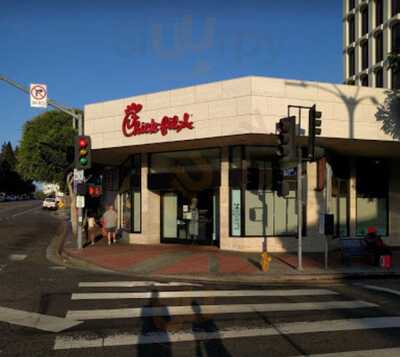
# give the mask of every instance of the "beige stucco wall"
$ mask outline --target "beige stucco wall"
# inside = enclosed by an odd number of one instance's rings
[[[135,233],[129,234],[128,241],[132,244],[160,244],[160,195],[156,192],[148,190],[147,179],[149,169],[148,166],[147,154],[142,154],[141,181],[141,233]]]
[[[323,83],[262,77],[244,77],[240,78],[161,92],[93,104],[85,105],[85,133],[91,136],[94,149],[107,148],[209,138],[239,134],[266,134],[275,132],[275,124],[279,119],[287,114],[287,105],[295,105],[310,106],[316,103],[318,110],[323,112],[322,137],[363,139],[392,141],[393,139],[381,130],[381,124],[376,119],[377,105],[384,102],[385,96],[384,90],[378,89]],[[160,134],[150,135],[143,135],[127,138],[123,136],[121,130],[125,107],[132,102],[140,103],[144,106],[139,115],[142,121],[148,122],[151,118],[158,120],[165,115],[177,115],[182,116],[185,111],[191,114],[195,130],[184,130],[179,133],[171,132],[164,137]],[[302,128],[307,135],[307,113],[303,112]]]

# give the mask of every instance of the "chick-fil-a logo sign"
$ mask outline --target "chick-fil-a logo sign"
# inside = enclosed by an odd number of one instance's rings
[[[171,116],[165,116],[159,121],[152,119],[148,122],[141,122],[138,113],[142,110],[143,106],[140,104],[132,103],[125,108],[125,115],[122,124],[122,129],[124,136],[129,137],[144,134],[154,134],[160,132],[163,136],[167,135],[170,130],[173,130],[179,132],[184,129],[193,129],[193,123],[190,119],[190,115],[188,113],[184,113],[181,120],[177,115]]]

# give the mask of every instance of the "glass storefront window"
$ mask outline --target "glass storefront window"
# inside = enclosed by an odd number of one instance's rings
[[[232,189],[231,192],[231,212],[232,232],[232,236],[241,236],[241,190],[239,189]]]
[[[176,193],[165,193],[162,197],[163,203],[162,201],[163,209],[163,238],[178,238],[178,226],[177,221],[178,223],[178,198]]]
[[[340,179],[333,177],[332,180],[332,212],[334,216],[335,235],[341,237],[345,237],[349,235],[348,230],[348,219],[349,217],[348,212],[349,190],[349,183],[348,179]]]
[[[121,228],[129,232],[131,231],[131,214],[132,210],[131,199],[131,193],[129,192],[125,192],[121,195],[122,203],[122,217]]]
[[[207,149],[205,150],[198,150],[180,151],[151,154],[150,163],[149,190],[166,190],[191,191],[199,191],[207,189],[220,187],[220,149]]]
[[[388,200],[389,178],[389,172],[387,162],[380,160],[365,159],[357,161],[357,212],[356,231],[357,235],[366,235],[368,227],[372,226],[376,228],[379,234],[384,236],[388,236]]]
[[[296,193],[296,177],[291,175],[288,179],[290,190],[289,196],[284,198],[278,196],[276,191],[273,190],[273,175],[276,157],[275,154],[275,147],[261,146],[247,146],[245,147],[232,147],[230,158],[230,184],[231,188],[230,199],[230,209],[231,231],[231,236],[282,236],[295,235],[297,230]],[[237,180],[233,181],[235,177],[232,173],[238,167],[244,167],[244,179],[240,181],[240,185],[237,185]],[[235,159],[240,158],[239,149],[243,149],[244,155],[242,164],[235,162]]]
[[[133,192],[133,232],[141,232],[141,194],[139,190],[137,190]]]
[[[278,197],[276,192],[263,190],[253,191],[246,190],[245,195],[245,236],[268,236],[291,235],[295,235],[297,230],[297,217],[295,209],[296,202],[295,197],[295,191],[290,191],[288,198]]]
[[[121,228],[129,232],[137,233],[141,233],[141,162],[140,153],[128,158],[120,168],[120,180],[119,189],[121,193]]]
[[[350,163],[349,158],[336,155],[329,158],[329,162],[332,169],[332,173],[331,182],[332,186],[331,197],[332,195],[331,204],[331,212],[334,216],[334,235],[338,237],[345,237],[349,235],[349,219],[350,213],[349,209],[350,195]]]

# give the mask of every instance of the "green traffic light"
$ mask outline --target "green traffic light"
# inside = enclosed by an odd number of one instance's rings
[[[79,160],[80,164],[83,166],[87,165],[88,161],[88,159],[84,157],[81,157]]]

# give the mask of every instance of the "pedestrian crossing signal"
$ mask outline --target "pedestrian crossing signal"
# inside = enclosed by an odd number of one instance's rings
[[[90,136],[77,136],[75,140],[75,168],[79,170],[83,170],[92,168],[91,167],[91,143]]]

